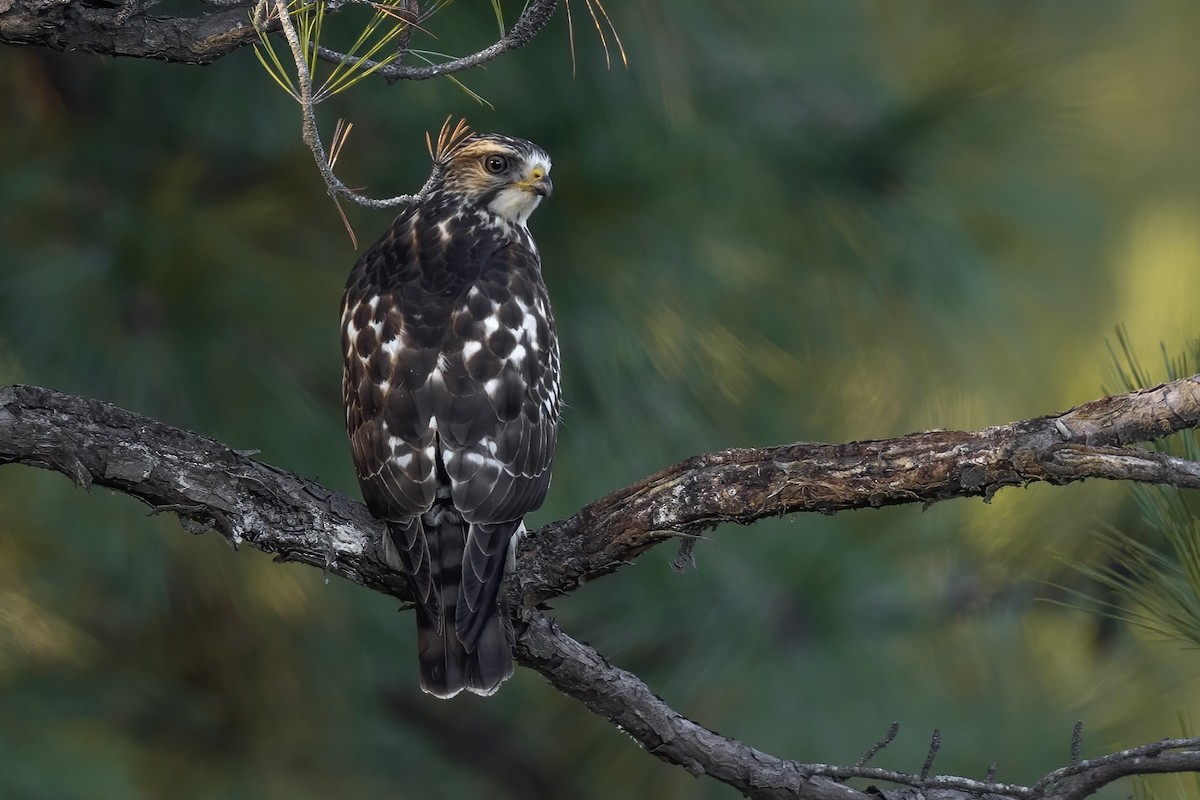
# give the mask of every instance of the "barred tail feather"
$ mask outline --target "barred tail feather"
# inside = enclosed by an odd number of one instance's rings
[[[513,675],[514,667],[511,651],[503,620],[496,612],[487,621],[474,651],[467,651],[451,625],[443,624],[439,631],[422,611],[418,608],[418,647],[421,689],[444,700],[453,697],[464,689],[475,694],[486,696],[495,693],[502,682]]]
[[[440,606],[417,604],[418,653],[421,686],[424,691],[440,698],[450,698],[465,689],[478,695],[490,695],[514,672],[510,640],[505,622],[507,615],[502,613],[493,590],[487,604],[471,610],[470,638],[459,632],[459,605],[463,604],[462,587],[466,538],[465,524],[455,512],[436,512],[426,517],[434,591],[440,598]]]
[[[467,686],[465,676],[469,657],[451,627],[438,620],[432,620],[423,607],[417,607],[417,628],[420,683],[422,690],[439,698],[451,698]]]
[[[493,607],[484,625],[474,650],[468,654],[466,673],[466,688],[473,693],[485,696],[493,694],[505,680],[512,676],[514,669],[511,646],[508,631],[506,609],[501,605]]]

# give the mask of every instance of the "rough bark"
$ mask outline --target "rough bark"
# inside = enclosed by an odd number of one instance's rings
[[[670,538],[696,535],[725,523],[748,524],[765,517],[804,512],[834,513],[843,510],[911,503],[929,504],[954,497],[991,497],[1002,488],[1040,482],[1060,484],[1091,478],[1142,481],[1189,488],[1200,488],[1200,465],[1149,451],[1120,447],[1200,426],[1200,375],[1145,390],[1097,400],[1063,413],[970,432],[929,431],[886,440],[830,444],[802,443],[759,449],[735,449],[693,457],[592,503],[571,518],[545,526],[522,549],[521,587],[527,600],[539,600],[569,592],[581,583],[616,569],[645,550]]]
[[[219,0],[193,14],[168,16],[148,13],[154,3],[141,0],[0,0],[0,44],[39,46],[58,51],[78,51],[104,55],[146,58],[186,64],[209,64],[259,38],[249,18],[255,3]],[[548,22],[557,5],[557,0],[532,0],[506,34],[478,52],[437,64],[420,66],[392,64],[376,71],[389,80],[423,80],[460,71],[482,64],[530,42]],[[329,61],[360,61],[323,47],[318,55]],[[349,3],[329,4],[328,11],[333,14]]]
[[[106,55],[136,57],[191,64],[207,64],[257,39],[258,35],[250,21],[249,4],[214,10],[192,16],[156,16],[138,12],[134,8],[101,1],[90,3],[79,0],[0,0],[0,44],[32,45],[60,51],[77,51]]]
[[[1001,488],[1041,481],[1058,484],[1094,477],[1200,488],[1200,465],[1129,446],[1200,425],[1199,375],[1140,391],[1098,400],[1063,413],[970,432],[932,431],[885,440],[836,445],[803,443],[771,448],[731,450],[694,457],[586,506],[573,517],[538,529],[523,542],[510,591],[516,600],[517,658],[557,687],[621,728],[654,756],[729,784],[750,797],[846,800],[871,798],[1056,798],[1076,800],[1125,775],[1200,770],[1200,740],[1168,740],[1064,767],[1029,786],[875,768],[867,763],[888,739],[853,766],[809,764],[777,758],[709,730],[672,709],[635,676],[608,663],[598,652],[561,632],[535,605],[618,568],[660,542],[698,534],[727,521],[745,525],[768,516],[809,511],[826,513],[904,503],[929,503],[956,497],[991,496]],[[61,471],[81,487],[104,486],[140,499],[155,509],[176,513],[190,532],[217,528],[235,544],[248,543],[283,560],[307,563],[403,600],[410,597],[405,579],[389,571],[374,551],[380,527],[360,503],[217,442],[108,404],[35,386],[0,388],[0,461]],[[842,782],[852,777],[901,785],[900,789],[851,788]]]

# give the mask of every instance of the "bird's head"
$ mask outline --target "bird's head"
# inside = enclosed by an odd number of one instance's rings
[[[437,163],[442,172],[442,187],[444,191],[461,197],[464,202],[485,208],[508,223],[524,227],[530,215],[543,198],[551,194],[553,187],[549,177],[551,162],[549,155],[540,147],[528,141],[496,134],[476,134],[469,136],[440,155]]]

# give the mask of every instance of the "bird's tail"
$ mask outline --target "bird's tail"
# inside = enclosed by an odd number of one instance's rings
[[[480,596],[476,593],[474,607],[463,593],[464,570],[472,569],[464,560],[468,527],[457,514],[446,513],[426,525],[426,536],[429,543],[433,587],[441,599],[440,606],[417,604],[418,651],[421,689],[440,698],[450,698],[465,689],[478,695],[490,695],[514,672],[506,610],[498,597],[499,575],[485,583],[490,590]],[[501,552],[501,569],[505,555]]]

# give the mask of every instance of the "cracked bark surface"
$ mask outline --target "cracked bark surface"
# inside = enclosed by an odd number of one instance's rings
[[[207,10],[192,16],[160,16],[128,11],[119,4],[78,0],[0,0],[0,43],[15,45],[33,45],[59,51],[80,51],[94,54],[135,57],[190,64],[208,64],[256,40],[259,36],[250,22],[249,5]]]
[[[144,58],[186,64],[207,65],[259,39],[251,20],[254,2],[218,2],[194,5],[195,13],[168,16],[149,13],[154,3],[141,0],[0,0],[0,44],[38,46],[58,51],[76,51],[104,55]],[[475,53],[443,63],[418,66],[391,64],[377,71],[388,80],[423,80],[475,67],[528,43],[543,29],[557,6],[557,0],[534,0],[501,38]],[[335,62],[343,60],[343,55],[322,47],[320,57]],[[328,11],[335,13],[340,6],[331,6]]]

